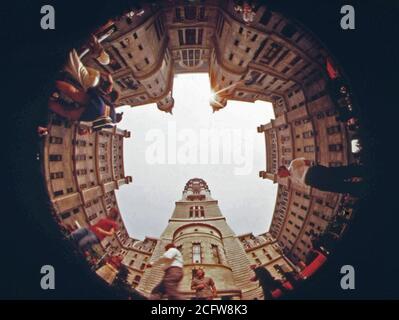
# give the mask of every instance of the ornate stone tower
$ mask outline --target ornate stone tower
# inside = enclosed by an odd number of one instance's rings
[[[207,276],[213,277],[218,291],[218,297],[224,299],[247,299],[260,298],[262,294],[258,284],[250,281],[253,274],[250,268],[250,262],[240,241],[228,225],[219,208],[218,201],[213,199],[207,184],[203,179],[195,178],[187,182],[183,191],[182,199],[176,202],[176,206],[168,225],[162,234],[151,258],[152,262],[164,253],[164,247],[167,243],[174,242],[182,253],[184,258],[184,278],[179,289],[188,299],[194,295],[190,287],[194,269],[201,268],[205,270]],[[161,280],[164,271],[159,267],[146,269],[138,289],[145,294],[149,294],[155,285]]]

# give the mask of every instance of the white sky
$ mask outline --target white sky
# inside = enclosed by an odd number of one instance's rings
[[[127,229],[131,237],[142,239],[146,236],[159,237],[165,228],[173,211],[175,202],[180,199],[185,183],[190,179],[196,177],[203,178],[208,184],[213,198],[219,200],[219,206],[228,223],[237,235],[249,232],[256,234],[268,231],[273,213],[277,189],[277,185],[268,180],[264,180],[258,177],[258,172],[265,169],[266,163],[264,135],[256,132],[257,126],[267,123],[274,117],[271,104],[264,102],[249,103],[234,101],[229,101],[226,108],[213,114],[209,105],[210,87],[208,74],[184,74],[175,76],[173,90],[175,104],[172,115],[159,111],[154,104],[132,108],[125,106],[117,109],[124,112],[123,121],[118,125],[123,129],[128,129],[132,134],[131,138],[124,139],[124,158],[125,174],[133,176],[133,182],[120,188],[116,193],[120,209]],[[227,140],[219,144],[220,158],[214,153],[213,163],[209,160],[215,149],[200,142],[200,130],[210,129],[228,133]],[[153,160],[147,155],[154,149],[155,143],[165,149],[157,149],[163,163],[150,164]],[[175,144],[177,149],[168,153],[168,148]],[[176,127],[177,139],[172,137]],[[227,158],[221,158],[224,151]],[[226,163],[230,156],[230,163]],[[235,148],[229,149],[229,145]]]

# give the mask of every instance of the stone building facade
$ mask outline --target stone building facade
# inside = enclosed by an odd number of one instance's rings
[[[282,250],[276,242],[270,235],[261,235],[255,238],[260,244],[244,245],[245,236],[237,237],[233,231],[228,225],[218,206],[218,201],[212,198],[208,185],[203,179],[195,178],[188,181],[184,189],[182,199],[176,202],[176,206],[168,225],[162,234],[155,248],[151,262],[163,255],[165,244],[173,242],[182,253],[184,261],[184,277],[180,286],[180,291],[188,298],[194,297],[194,293],[190,288],[194,270],[202,267],[208,277],[213,277],[218,293],[218,299],[247,299],[262,298],[262,291],[258,283],[249,281],[253,275],[250,267],[253,253],[261,250],[263,254],[262,263],[255,263],[266,268],[277,278],[282,278],[273,267],[278,264],[288,271],[293,270],[282,254]],[[159,266],[145,270],[142,281],[137,288],[147,296],[163,277],[163,269]]]
[[[246,252],[251,265],[254,265],[265,268],[276,280],[283,280],[286,275],[283,274],[297,270],[296,266],[292,264],[290,260],[286,258],[280,245],[275,238],[274,239],[269,232],[256,236],[251,233],[238,236],[238,238],[241,242]]]
[[[49,196],[57,221],[65,228],[70,231],[80,227],[85,227],[93,224],[105,216],[111,208],[119,209],[114,191],[131,182],[132,178],[124,175],[123,156],[123,138],[130,138],[130,132],[116,128],[106,129],[90,134],[84,133],[89,124],[83,123],[73,123],[61,120],[56,117],[51,117],[48,128],[50,133],[45,137],[43,152],[43,171]],[[102,248],[108,252],[117,251],[121,245],[125,245],[127,232],[124,228],[122,219],[120,216],[118,223],[122,226],[118,234],[119,239],[104,239],[101,244]]]

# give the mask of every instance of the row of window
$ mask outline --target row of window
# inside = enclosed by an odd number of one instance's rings
[[[64,195],[64,190],[58,190],[53,192],[53,196],[56,197]],[[71,187],[69,188],[67,188],[66,191],[67,194],[73,193],[73,188]]]
[[[185,20],[193,20],[197,19],[201,21],[205,20],[205,7],[188,6],[184,6],[183,8],[179,7],[175,8],[175,17],[178,22]]]
[[[191,206],[189,210],[189,217],[191,218],[196,217],[205,217],[204,207],[202,206]]]
[[[78,214],[80,211],[80,209],[79,208],[75,208],[71,211],[65,212],[60,214],[60,218],[63,220],[64,220],[70,217],[70,216]]]
[[[62,144],[63,142],[63,138],[59,137],[50,136],[49,141],[50,144]]]
[[[203,29],[194,29],[190,28],[188,29],[180,29],[178,30],[178,34],[179,42],[180,46],[187,45],[202,45],[203,41]]]
[[[262,250],[263,254],[267,257],[268,260],[272,260],[272,256],[267,252],[266,248],[263,248]],[[256,258],[257,256],[256,252],[252,252],[252,257]]]

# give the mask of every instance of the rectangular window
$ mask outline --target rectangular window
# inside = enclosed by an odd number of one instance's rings
[[[77,161],[81,161],[86,160],[86,155],[85,155],[79,154],[81,155],[77,155],[73,158]]]
[[[340,125],[337,125],[333,126],[327,127],[327,134],[331,135],[336,133],[340,133],[341,131],[341,127]]]
[[[219,249],[217,245],[213,245],[212,243],[211,248],[214,261],[216,264],[220,264],[221,262],[220,260]]]
[[[51,136],[49,139],[49,143],[52,144],[62,144],[63,140],[61,137],[57,137]]]
[[[70,212],[66,212],[61,214],[60,215],[61,219],[63,219],[63,220],[68,218],[72,215],[71,214]]]
[[[313,135],[313,131],[307,131],[302,133],[304,139],[305,138],[312,138],[314,134]]]
[[[293,58],[290,63],[291,66],[295,66],[301,59],[300,56],[297,56]]]
[[[282,71],[283,74],[287,73],[290,69],[289,67],[285,67]]]
[[[185,32],[185,44],[188,45],[195,45],[196,43],[196,29],[186,29]]]
[[[181,46],[184,45],[183,31],[182,30],[178,30],[179,43]]]
[[[199,20],[204,20],[205,18],[205,7],[200,7],[199,14]]]
[[[185,19],[190,20],[194,20],[196,17],[196,7],[194,6],[185,6],[184,9]]]
[[[202,259],[201,258],[201,244],[199,243],[194,243],[192,247],[192,262],[195,263],[201,263]]]
[[[50,173],[50,179],[62,179],[63,177],[63,172],[52,172],[54,173]]]
[[[310,152],[308,153],[313,152],[315,151],[315,150],[314,146],[305,146],[304,148],[304,152]]]
[[[338,152],[343,150],[343,145],[341,144],[330,144],[329,147],[328,146],[330,152]]]
[[[50,154],[49,157],[49,161],[62,161],[62,155],[56,154]]]
[[[54,197],[60,196],[64,194],[63,190],[58,190],[60,191],[56,191],[53,193]]]
[[[182,19],[181,10],[181,8],[176,8],[175,11],[176,20],[179,21],[183,20]]]
[[[203,35],[203,29],[199,29],[198,32],[198,39],[197,43],[198,45],[202,45]]]

